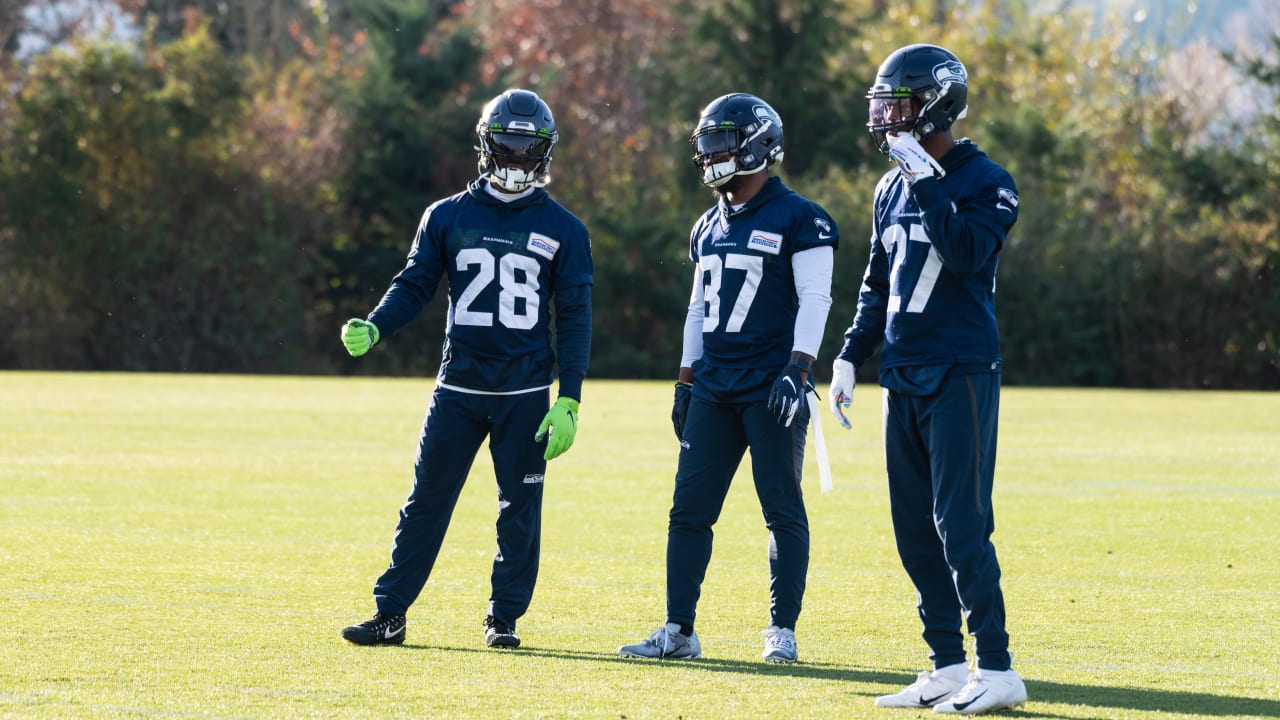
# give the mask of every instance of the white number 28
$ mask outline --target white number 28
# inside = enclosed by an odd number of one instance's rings
[[[496,262],[500,289],[498,318],[502,325],[508,328],[520,330],[530,329],[537,323],[540,304],[538,277],[540,266],[533,258],[509,252]],[[455,309],[454,322],[463,325],[490,327],[493,323],[493,313],[473,310],[471,306],[486,287],[495,279],[495,258],[488,250],[480,248],[467,248],[459,251],[456,258],[457,270],[463,271],[473,267],[477,268],[476,274],[460,295]],[[521,298],[525,301],[522,309],[518,309],[516,300]],[[517,280],[517,270],[523,271],[523,279]]]

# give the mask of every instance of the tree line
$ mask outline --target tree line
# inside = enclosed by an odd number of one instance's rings
[[[0,11],[0,311],[7,323],[0,368],[218,372],[432,374],[438,363],[446,303],[440,294],[418,322],[356,365],[336,340],[342,320],[368,312],[401,266],[425,205],[459,190],[475,175],[474,126],[482,103],[508,86],[534,89],[552,105],[561,134],[549,189],[591,229],[596,268],[592,377],[673,377],[691,276],[686,243],[691,222],[715,199],[697,180],[686,141],[701,106],[723,93],[746,90],[769,100],[785,121],[785,182],[827,207],[840,226],[833,305],[819,366],[823,377],[851,319],[869,246],[871,191],[889,164],[868,141],[865,94],[879,61],[899,45],[923,41],[948,46],[970,72],[970,114],[955,127],[1008,168],[1020,187],[1021,217],[1002,252],[997,298],[1007,382],[1015,384],[1280,389],[1280,36],[1273,30],[1258,51],[1227,54],[1205,47],[1159,48],[1082,8],[1045,12],[1029,0],[974,3],[801,0],[606,0],[544,1],[276,0],[228,4],[213,0],[119,0],[107,20],[50,26],[15,1]],[[19,40],[37,32],[52,37],[48,48],[23,54]],[[874,361],[860,379],[874,382]]]

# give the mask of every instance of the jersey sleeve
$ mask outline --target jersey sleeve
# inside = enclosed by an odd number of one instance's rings
[[[889,177],[887,173],[878,184],[875,192],[873,230],[870,240],[870,255],[863,275],[856,312],[851,324],[844,334],[844,343],[837,357],[859,367],[872,355],[883,340],[885,335],[890,287],[890,261],[888,252],[881,240],[879,219],[881,203]]]
[[[568,288],[593,284],[593,276],[594,270],[590,239],[587,229],[577,218],[571,218],[571,222],[567,223],[560,245],[563,252],[557,252],[554,265],[555,273],[553,288],[557,293]]]
[[[952,201],[937,181],[917,183],[914,190],[929,237],[947,269],[960,276],[970,275],[983,268],[991,257],[1000,250],[1008,231],[1017,220],[1018,196],[1012,178],[1002,169],[994,166],[970,190]]]
[[[561,264],[557,266],[557,274],[554,285],[555,291],[556,354],[559,380],[558,395],[579,400],[589,361],[592,327],[592,312],[591,287],[593,280],[593,262],[589,237],[585,227],[576,221],[562,244],[566,250]]]
[[[707,215],[703,215],[699,220],[695,222],[689,236],[688,243],[689,250],[688,255],[689,260],[696,265],[699,263],[699,239],[702,233],[702,229],[707,220]]]
[[[380,301],[367,319],[377,326],[383,338],[391,336],[417,317],[433,296],[445,271],[445,236],[448,224],[443,218],[448,212],[440,202],[427,209],[421,219],[404,267],[395,277]]]
[[[798,207],[792,226],[792,235],[790,245],[792,255],[818,247],[829,246],[834,249],[838,246],[838,229],[836,223],[822,207],[810,201],[806,201]]]

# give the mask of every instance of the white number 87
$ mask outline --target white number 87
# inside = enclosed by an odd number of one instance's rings
[[[736,333],[741,331],[759,287],[763,272],[763,258],[758,256],[729,253],[722,262],[719,255],[707,255],[700,258],[699,263],[706,276],[704,283],[704,295],[709,307],[703,319],[703,332],[714,332],[719,325],[720,315],[720,291],[722,286],[723,274],[726,270],[739,270],[747,272],[742,287],[734,303],[733,309],[725,327],[725,332]]]

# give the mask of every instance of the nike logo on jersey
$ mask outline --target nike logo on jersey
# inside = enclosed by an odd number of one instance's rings
[[[819,228],[819,232],[817,236],[819,240],[825,240],[833,238],[831,225],[828,221],[820,217],[815,217],[814,220],[815,225]]]
[[[1019,200],[1017,195],[1012,189],[1004,188],[998,188],[997,193],[999,199],[996,205],[997,209],[1012,213],[1014,208],[1018,208]]]

